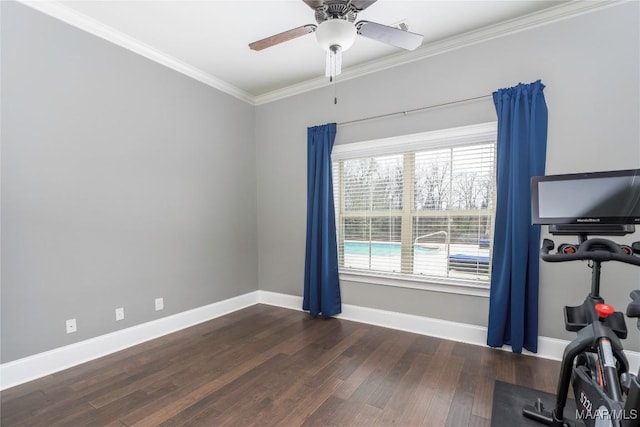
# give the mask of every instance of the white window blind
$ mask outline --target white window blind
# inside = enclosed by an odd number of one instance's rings
[[[340,271],[353,271],[403,277],[427,281],[472,282],[487,286],[490,278],[491,252],[495,198],[495,123],[490,123],[415,135],[334,147],[333,158],[334,186]]]

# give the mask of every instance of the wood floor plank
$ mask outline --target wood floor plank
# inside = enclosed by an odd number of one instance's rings
[[[490,427],[491,425],[491,420],[486,418],[479,417],[474,415],[472,415],[470,419],[468,427]]]
[[[373,352],[366,357],[359,367],[349,376],[344,385],[338,392],[338,396],[349,400],[355,392],[360,390],[360,395],[367,392],[367,397],[373,392],[368,388],[375,386],[371,383],[382,381],[388,372],[400,358],[409,345],[411,341],[409,337],[405,335],[398,335],[404,339],[400,339],[392,340],[393,334],[387,338],[380,334],[379,338],[384,340]],[[367,381],[370,383],[361,391],[362,384]],[[372,374],[376,374],[376,379],[371,378]]]
[[[145,426],[399,426],[489,426],[494,382],[500,380],[553,392],[559,369],[558,362],[337,319],[317,319],[301,312],[263,305],[255,305],[230,314],[4,391],[0,395],[0,425],[5,426]]]
[[[424,416],[423,410],[425,405],[429,403],[429,396],[423,391],[429,389],[426,385],[420,383],[425,373],[425,368],[430,362],[433,357],[422,353],[418,352],[413,359],[411,364],[405,375],[401,377],[400,382],[392,396],[383,410],[383,413],[377,424],[382,426],[389,425],[408,425],[409,420],[413,420],[415,426],[418,419]]]
[[[477,390],[474,394],[474,398],[472,410],[472,415],[477,416],[481,418],[490,419],[492,407],[492,399],[494,388],[494,384],[497,377],[497,369],[495,357],[498,353],[503,351],[492,349],[484,349],[480,355],[479,376]]]
[[[355,415],[353,422],[353,426],[373,426],[381,416],[382,412],[380,408],[366,404],[361,407],[361,408]]]
[[[448,416],[464,361],[463,357],[451,355],[455,343],[448,341],[442,341],[438,347],[437,351],[428,367],[428,376],[424,376],[428,381],[428,389],[426,393],[430,396],[428,405],[425,406],[424,417],[417,421],[422,425],[428,423],[431,425],[445,425]]]
[[[305,398],[301,399],[298,404],[291,408],[290,412],[284,417],[269,424],[263,424],[260,419],[256,420],[252,425],[268,425],[277,426],[286,425],[299,426],[314,420],[312,415],[323,405],[326,400],[330,399],[338,388],[343,384],[343,380],[330,376],[310,392],[306,394]]]
[[[473,404],[474,394],[460,389],[457,389],[450,403],[449,410],[447,414],[445,425],[452,427],[469,425],[472,414],[471,411]]]

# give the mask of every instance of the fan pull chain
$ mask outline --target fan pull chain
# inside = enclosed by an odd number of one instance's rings
[[[337,103],[337,97],[336,78],[334,77],[330,77],[330,82],[333,82],[334,94],[334,105],[338,104]]]

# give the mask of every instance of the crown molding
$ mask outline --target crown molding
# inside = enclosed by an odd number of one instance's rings
[[[235,86],[120,32],[72,9],[56,1],[18,0],[22,4],[125,48],[252,105],[261,105],[331,85],[325,77],[319,77],[263,94],[255,96]],[[538,12],[424,45],[412,52],[403,52],[345,69],[337,81],[345,81],[383,70],[421,60],[457,49],[523,31],[608,7],[630,2],[631,0],[574,0]]]
[[[20,3],[75,27],[99,37],[131,51],[221,91],[251,104],[255,102],[253,95],[182,61],[100,22],[76,11],[56,1],[26,0],[18,0]]]

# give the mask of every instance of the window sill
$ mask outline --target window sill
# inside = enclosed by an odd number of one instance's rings
[[[339,273],[340,281],[346,281],[364,283],[376,285],[396,287],[421,290],[475,296],[488,298],[490,294],[489,284],[485,285],[463,280],[449,279],[426,278],[423,280],[416,278],[395,276],[362,271],[358,270],[342,269]]]

